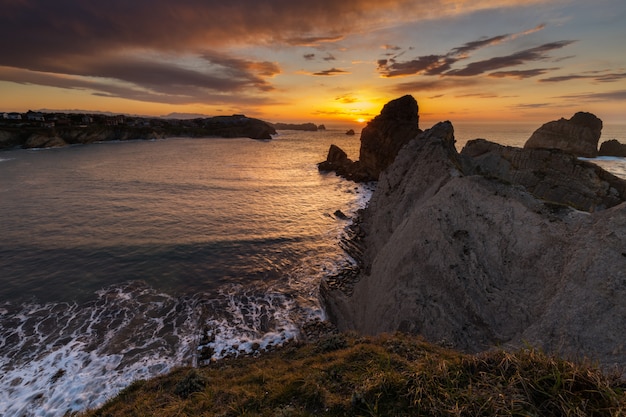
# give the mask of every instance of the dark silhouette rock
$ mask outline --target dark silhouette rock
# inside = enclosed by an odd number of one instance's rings
[[[346,131],[346,135],[352,136],[355,135],[355,131],[352,129],[348,129],[350,130]]]
[[[585,112],[578,112],[571,119],[567,120],[563,118],[559,120],[549,122],[543,125],[533,133],[524,146],[524,148],[559,149],[573,154],[577,156],[588,157],[596,157],[598,153],[598,143],[601,135],[602,125],[602,121],[593,114]]]
[[[303,123],[299,124],[285,123],[273,123],[273,127],[278,130],[287,130],[310,131],[316,131],[319,129],[318,126],[312,123]]]
[[[624,273],[626,269],[626,205],[624,198],[626,182],[565,152],[553,150],[509,148],[483,141],[475,141],[459,154],[453,146],[453,129],[451,123],[441,123],[406,144],[389,167],[381,173],[376,190],[359,221],[359,250],[362,254],[357,270],[335,275],[332,283],[322,282],[320,296],[328,316],[340,330],[353,330],[366,334],[401,331],[419,334],[431,342],[443,342],[455,348],[476,352],[496,347],[516,349],[528,345],[572,359],[589,358],[607,369],[626,366],[626,327],[615,324],[626,321]],[[543,182],[557,190],[554,196],[544,189]],[[589,212],[578,209],[582,204],[588,204]]]
[[[411,95],[407,95],[391,101],[384,106],[380,114],[368,123],[361,133],[361,144],[359,158],[361,170],[372,180],[376,180],[382,171],[393,162],[400,149],[409,141],[414,138],[420,133],[417,101]]]
[[[338,174],[358,182],[376,181],[383,170],[392,163],[401,148],[420,133],[417,101],[411,95],[407,95],[391,101],[384,106],[380,114],[368,123],[361,133],[361,142],[359,160],[347,166],[342,166],[343,171]],[[319,168],[326,171],[329,165],[322,163]]]
[[[617,139],[614,139],[603,142],[601,145],[598,154],[600,156],[609,156],[622,157],[626,157],[626,144],[621,144]]]
[[[318,164],[318,169],[321,171],[335,171],[339,175],[345,176],[349,175],[349,171],[353,164],[353,162],[342,149],[334,144],[330,146],[328,154],[326,161]]]

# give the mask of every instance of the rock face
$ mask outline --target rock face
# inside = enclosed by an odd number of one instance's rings
[[[345,167],[344,172],[339,174],[356,181],[373,181],[378,179],[381,172],[392,163],[401,148],[420,133],[417,101],[411,95],[407,95],[391,101],[384,106],[380,114],[368,123],[361,133],[361,143],[359,159],[350,166]],[[327,170],[328,164],[319,164],[320,170]]]
[[[328,317],[342,330],[354,330],[368,334],[399,331],[421,334],[431,342],[444,342],[456,348],[476,352],[496,346],[519,347],[528,344],[572,359],[591,358],[606,367],[626,364],[626,304],[622,303],[626,295],[626,204],[624,200],[624,182],[587,165],[575,163],[575,158],[553,151],[512,149],[482,142],[474,143],[460,154],[455,151],[452,124],[444,122],[425,132],[404,147],[390,167],[381,174],[376,191],[360,220],[364,253],[358,274],[348,292],[324,282],[320,292]],[[568,204],[571,195],[582,195],[581,201],[588,201],[587,191],[594,189],[616,194],[610,202],[594,203],[594,213],[575,209]],[[546,191],[535,181],[539,177],[560,189],[569,174],[573,184],[586,183],[582,192],[564,189],[546,199],[540,195]],[[595,176],[584,183],[583,178],[589,175]]]
[[[626,200],[626,183],[620,179],[592,163],[579,160],[573,155],[558,150],[536,149],[523,149],[499,145],[485,140],[481,139],[468,142],[461,152],[465,163],[464,172],[471,174],[478,174],[497,178],[507,182],[520,185],[537,197],[545,201],[568,205],[576,209],[590,212],[615,206]]]
[[[345,176],[349,175],[349,171],[353,164],[353,162],[341,148],[333,144],[330,146],[328,154],[326,161],[318,164],[319,170],[324,171],[335,171],[338,175]]]
[[[596,157],[598,153],[597,150],[602,128],[602,121],[593,114],[585,112],[578,112],[571,119],[567,120],[563,118],[557,121],[552,121],[543,125],[533,133],[524,146],[526,148],[559,149],[577,156],[588,157]]]
[[[600,156],[607,156],[626,157],[626,144],[621,144],[617,139],[611,139],[613,140],[606,141],[601,144],[598,154]]]

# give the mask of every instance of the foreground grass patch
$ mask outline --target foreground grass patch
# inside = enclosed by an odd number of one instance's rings
[[[466,355],[426,343],[418,339],[401,335],[367,338],[333,335],[312,344],[297,344],[253,358],[247,357],[224,360],[200,369],[180,369],[159,378],[134,383],[98,410],[86,412],[85,416],[326,416],[560,416],[626,416],[625,384],[616,377],[607,376],[592,367],[570,363],[529,349],[511,353],[500,351],[477,355]]]

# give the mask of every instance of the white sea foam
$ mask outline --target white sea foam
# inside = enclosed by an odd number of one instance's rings
[[[323,317],[317,294],[320,279],[347,260],[335,243],[348,222],[331,214],[339,208],[350,217],[369,200],[371,189],[343,181],[333,176],[320,176],[312,163],[293,171],[284,168],[316,159],[317,151],[312,155],[272,150],[266,155],[281,157],[232,169],[236,179],[226,178],[208,188],[205,173],[206,160],[230,160],[232,142],[220,155],[202,142],[186,141],[187,146],[199,145],[212,151],[201,158],[201,170],[182,171],[168,189],[169,175],[180,170],[167,168],[165,179],[155,180],[155,173],[137,179],[133,175],[146,171],[135,166],[154,167],[153,156],[172,155],[181,150],[175,145],[153,154],[145,153],[139,143],[122,149],[130,152],[129,161],[119,165],[120,153],[102,154],[100,147],[83,147],[59,151],[63,158],[53,158],[56,152],[30,153],[31,163],[57,175],[38,190],[52,193],[55,203],[58,195],[72,195],[71,203],[85,203],[68,209],[68,202],[60,199],[55,222],[71,211],[66,227],[55,228],[52,233],[45,222],[41,240],[52,235],[54,251],[47,252],[34,244],[35,226],[16,228],[23,215],[23,208],[37,208],[42,195],[33,192],[34,199],[3,212],[3,232],[15,227],[15,233],[2,241],[4,260],[30,259],[31,251],[41,250],[35,262],[10,263],[14,276],[6,281],[19,290],[23,280],[32,280],[34,289],[53,300],[72,298],[69,278],[78,276],[77,283],[88,283],[93,286],[75,289],[82,302],[0,302],[0,416],[57,416],[98,406],[137,379],[151,378],[180,365],[190,365],[234,355],[255,354],[299,337],[299,326],[309,320]],[[262,227],[267,227],[255,242],[267,242],[271,250],[254,254],[243,243],[235,261],[240,263],[212,282],[198,265],[231,261],[207,257],[218,244],[203,245],[206,238],[229,242],[240,238],[232,234],[241,227],[245,239]],[[182,248],[161,245],[148,252],[128,246],[134,236],[144,236],[154,230],[151,206],[136,205],[136,201],[165,202],[164,195],[176,195],[176,207],[157,206],[154,213],[188,221],[192,226],[179,229],[191,238],[183,240],[177,230],[155,234],[154,241],[183,242]],[[151,284],[133,283],[109,286],[93,276],[104,269],[114,281],[118,275],[139,271]],[[127,212],[118,213],[106,204],[111,198],[110,186],[95,190],[101,184],[115,184],[117,192],[129,190],[128,201],[116,193],[115,202],[141,212],[143,216],[129,216]],[[22,168],[6,172],[14,176],[10,183],[25,184],[30,177],[47,178]],[[241,159],[247,161],[258,152],[258,142],[242,142],[239,148],[248,150]],[[78,190],[76,179],[95,179],[82,185],[87,192],[85,196],[58,190]],[[113,225],[124,224],[122,240],[108,239]],[[55,249],[60,239],[80,246],[81,251]],[[99,246],[99,239],[125,246],[120,250]],[[318,145],[319,134],[314,141],[286,143],[299,151],[304,143]],[[178,192],[189,189],[192,196],[186,206]],[[170,289],[158,287],[159,282],[174,287],[172,294],[188,294],[179,296],[163,294]],[[250,192],[263,198],[249,208]],[[90,175],[68,176],[79,166]],[[233,201],[233,192],[240,189],[245,198]],[[122,267],[105,263],[117,258],[124,260]],[[215,213],[233,215],[213,222]],[[92,295],[100,282],[109,287]],[[22,247],[14,242],[25,236],[29,237]],[[70,171],[54,171],[64,162]],[[210,202],[218,204],[205,211],[200,210]],[[297,155],[292,162],[285,161],[285,155]],[[288,245],[303,241],[296,251]],[[147,187],[138,198],[138,185]],[[256,166],[264,167],[261,181]],[[101,168],[104,159],[114,165]],[[262,218],[264,224],[246,224]],[[149,225],[144,228],[132,229],[143,222]],[[64,234],[77,228],[77,236]],[[45,220],[52,208],[46,204]],[[71,182],[56,188],[67,177]],[[165,253],[169,258],[154,264]],[[30,265],[46,268],[40,273]],[[211,286],[202,294],[205,281]],[[29,219],[37,219],[37,213],[30,213]],[[197,184],[188,182],[198,176]],[[129,247],[129,253],[117,253]]]

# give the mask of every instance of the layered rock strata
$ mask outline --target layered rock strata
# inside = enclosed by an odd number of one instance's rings
[[[475,142],[459,154],[454,147],[453,126],[444,121],[410,141],[381,175],[375,192],[359,223],[361,260],[358,273],[351,271],[322,284],[320,294],[328,316],[342,330],[354,330],[368,334],[401,331],[423,335],[428,340],[472,352],[482,351],[494,346],[518,347],[528,344],[572,359],[591,358],[605,367],[626,366],[626,319],[626,212],[625,183],[589,163],[579,163],[573,156],[553,151],[508,148],[482,141]]]

